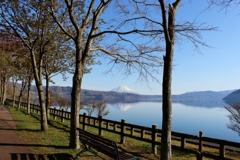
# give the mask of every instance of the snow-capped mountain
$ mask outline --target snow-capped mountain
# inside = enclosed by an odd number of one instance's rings
[[[126,86],[120,86],[118,87],[111,90],[111,91],[123,93],[135,93],[135,92]]]

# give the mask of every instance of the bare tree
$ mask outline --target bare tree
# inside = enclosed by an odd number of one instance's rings
[[[85,1],[67,1],[69,0],[62,1],[58,1],[52,0],[51,5],[50,12],[59,26],[65,34],[69,36],[73,41],[75,45],[76,56],[75,61],[76,62],[74,75],[73,78],[72,92],[71,97],[72,95],[71,103],[72,101],[71,113],[70,136],[70,141],[69,145],[73,148],[79,148],[79,142],[77,129],[79,125],[80,98],[82,78],[84,73],[84,69],[86,65],[87,59],[89,58],[90,48],[92,44],[94,39],[92,37],[87,39],[86,35],[88,30],[87,27],[89,27],[91,23],[95,26],[90,29],[90,35],[94,35],[97,29],[95,24],[94,23],[98,22],[98,17],[107,5],[107,3],[102,2],[93,13],[94,4],[94,1],[90,2],[89,6],[85,7]],[[90,19],[92,12],[95,19],[90,23]],[[79,18],[82,18],[81,23],[79,23]],[[83,48],[83,44],[87,45]],[[86,13],[85,11],[86,8]]]
[[[104,11],[106,11],[112,1],[113,0],[106,0],[76,1],[64,0],[66,1],[56,0],[52,0],[49,11],[54,18],[56,22],[65,34],[74,42],[75,48],[75,68],[74,72],[71,99],[72,104],[71,111],[70,147],[75,148],[79,148],[79,142],[77,128],[79,125],[79,115],[80,105],[81,87],[83,75],[84,74],[87,62],[91,61],[94,55],[103,54],[108,55],[113,58],[111,59],[114,64],[122,62],[126,64],[127,68],[133,67],[139,71],[139,73],[144,73],[148,74],[151,73],[150,69],[157,65],[153,63],[159,63],[157,56],[150,56],[148,49],[147,51],[141,46],[136,46],[122,38],[121,35],[124,35],[132,33],[138,33],[138,30],[133,30],[124,32],[116,31],[111,31],[107,28],[110,28],[110,24],[106,23],[101,17]],[[105,34],[116,34],[118,38],[117,44],[118,40],[127,42],[132,45],[135,50],[138,50],[138,54],[134,55],[132,51],[126,51],[126,45],[118,46],[113,43],[110,45],[102,45]],[[134,66],[133,63],[136,63],[139,67]],[[155,52],[157,49],[155,46]]]
[[[203,24],[198,25],[193,22],[186,21],[180,22],[176,22],[176,17],[177,11],[181,4],[183,0],[174,0],[173,2],[161,0],[155,1],[146,1],[130,0],[125,3],[122,1],[118,1],[118,5],[121,9],[121,11],[127,19],[127,20],[118,27],[132,26],[136,29],[138,29],[140,23],[145,28],[149,30],[148,34],[141,35],[149,37],[149,45],[153,45],[162,46],[165,53],[163,55],[163,62],[162,93],[162,127],[161,150],[161,155],[160,159],[165,160],[172,160],[171,141],[172,112],[172,101],[171,97],[172,83],[172,72],[174,52],[175,41],[181,38],[189,40],[194,46],[197,50],[201,46],[209,46],[200,40],[201,37],[200,32],[205,31],[210,31],[216,29],[215,27],[210,27]],[[157,33],[155,32],[157,29],[163,31]]]
[[[100,116],[105,116],[110,113],[109,109],[106,103],[106,101],[97,102],[91,101],[89,102],[81,104],[83,105],[83,108],[82,109],[86,110],[88,112],[88,116],[89,116],[93,115],[91,114],[95,112],[98,118]]]
[[[96,112],[96,113],[98,117],[101,116],[105,116],[109,114],[110,112],[108,107],[106,103],[106,101],[101,101],[103,102],[98,102],[95,104]]]
[[[237,132],[240,137],[240,104],[233,104],[229,106],[223,106],[229,111],[230,115],[228,115],[230,122],[230,124],[227,124],[227,126],[228,128],[233,130],[233,131]]]
[[[166,52],[164,58],[164,62],[162,90],[162,109],[163,113],[162,122],[162,129],[161,150],[161,159],[164,160],[171,160],[172,158],[171,145],[171,136],[172,116],[172,101],[171,96],[172,96],[171,92],[172,76],[172,66],[174,50],[175,34],[175,20],[176,12],[182,1],[180,0],[176,0],[173,4],[169,4],[168,13],[167,12],[165,4],[163,0],[159,0],[162,12],[162,18],[164,33],[166,48]]]
[[[58,96],[57,100],[58,106],[59,104],[60,109],[64,109],[66,112],[69,108],[70,110],[71,104],[71,100],[67,98],[60,96]]]
[[[208,4],[209,2],[209,7],[216,6],[220,6],[222,10],[223,9],[227,9],[231,6],[233,5],[234,6],[238,6],[240,3],[240,1],[238,0],[207,0]]]
[[[87,111],[87,115],[89,116],[93,115],[92,114],[95,110],[95,102],[92,101],[85,103],[82,104],[82,108],[80,108]]]

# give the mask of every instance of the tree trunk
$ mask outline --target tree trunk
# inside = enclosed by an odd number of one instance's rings
[[[17,110],[19,110],[21,105],[21,101],[23,93],[23,92],[25,89],[26,85],[26,81],[23,79],[22,78],[22,83],[20,91],[18,105]]]
[[[1,93],[2,94],[1,97],[1,104],[4,104],[6,97],[6,89],[8,82],[9,81],[5,78],[3,78],[1,85],[2,90]]]
[[[3,91],[3,95],[2,104],[4,104],[6,97],[6,90],[8,81],[6,79],[4,82]]]
[[[172,107],[171,92],[172,72],[172,64],[173,52],[173,48],[169,48],[168,54],[164,57],[164,67],[163,74],[162,93],[162,126],[161,149],[161,159],[164,160],[171,160],[172,155],[171,146],[171,135],[172,115]]]
[[[46,131],[48,130],[47,117],[45,103],[44,98],[45,100],[44,95],[45,97],[43,90],[43,86],[40,84],[38,84],[37,87],[38,88],[39,102],[41,110],[41,131]]]
[[[167,19],[165,5],[163,0],[159,2],[161,3],[161,5],[163,20],[164,33],[165,39],[166,49],[166,53],[164,57],[163,56],[164,62],[163,76],[162,91],[162,127],[161,148],[161,155],[160,159],[163,160],[172,160],[171,140],[171,136],[172,116],[172,101],[171,96],[172,74],[172,64],[174,52],[175,32],[175,19],[176,11],[180,4],[181,4],[182,0],[176,0],[174,3],[170,4],[169,3],[168,20]]]
[[[42,84],[42,57],[40,56],[41,58],[39,60],[39,64],[38,66],[40,67],[37,67],[35,55],[33,52],[34,51],[29,52],[31,53],[31,58],[33,70],[35,82],[38,92],[40,108],[41,110],[41,131],[47,131],[48,129],[47,119],[46,110],[45,101],[45,97]]]
[[[18,103],[17,110],[19,110],[21,105],[21,104],[22,90],[21,92],[20,90],[19,98],[18,99]]]
[[[1,79],[0,84],[0,102],[2,102],[2,96],[3,86],[2,88],[3,84]],[[1,74],[0,76],[1,78]]]
[[[79,143],[79,138],[78,131],[76,130],[79,126],[79,118],[80,102],[81,90],[81,86],[83,74],[83,72],[75,72],[74,76],[73,77],[73,84],[71,96],[71,100],[72,104],[71,109],[71,119],[70,136],[70,144],[69,144],[71,148],[75,148],[76,149],[80,148]],[[81,67],[77,69],[80,70],[81,70]]]
[[[46,109],[47,115],[47,119],[48,123],[49,121],[50,112],[49,114],[50,105],[49,107],[50,102],[49,104],[50,100],[50,90],[49,83],[50,79],[48,73],[46,73]]]
[[[71,148],[78,149],[80,148],[79,141],[79,135],[77,130],[76,130],[79,126],[79,118],[80,104],[81,88],[82,80],[86,63],[86,54],[82,55],[81,43],[80,39],[77,39],[77,42],[75,42],[76,46],[76,65],[75,72],[73,77],[73,81],[71,97],[71,112],[70,137],[70,141],[69,145]]]
[[[27,98],[27,114],[30,114],[30,108],[31,110],[30,106],[30,102],[31,104],[30,100],[31,96],[30,98],[31,83],[31,77],[30,75],[28,81],[28,85]]]
[[[13,98],[12,105],[13,109],[15,105],[15,97],[16,89],[16,85],[17,81],[14,82],[13,80],[13,96],[12,100]]]

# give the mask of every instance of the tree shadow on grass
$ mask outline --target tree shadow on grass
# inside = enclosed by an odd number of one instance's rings
[[[36,113],[32,113],[32,112],[29,114],[24,110],[21,110],[22,113],[26,115],[29,115],[36,119],[36,120],[40,121],[41,119],[40,115],[38,116],[37,117]]]
[[[53,121],[49,121],[49,125],[55,128],[66,132],[70,132],[70,130],[69,126],[63,124],[59,122]],[[58,125],[53,124],[55,123]],[[60,126],[62,127],[59,127]]]
[[[48,120],[48,125],[57,129],[61,130],[65,132],[69,132],[70,130],[69,126],[66,125],[56,121]],[[40,116],[39,114],[39,116],[35,114],[27,114],[26,111],[22,110],[22,114],[23,113],[27,115],[29,115],[36,119],[36,120],[41,121]],[[55,123],[58,125],[53,124]]]
[[[75,160],[74,156],[70,154],[65,153],[55,154],[39,154],[41,155],[36,154],[20,153],[10,153],[11,155],[11,160]]]

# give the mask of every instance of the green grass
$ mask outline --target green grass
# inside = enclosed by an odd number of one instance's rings
[[[17,126],[19,129],[18,133],[20,137],[24,142],[30,146],[29,150],[36,155],[40,155],[44,157],[51,157],[55,158],[59,160],[74,159],[75,155],[80,151],[78,150],[68,148],[69,138],[69,121],[67,120],[63,123],[60,122],[60,119],[55,120],[51,117],[49,128],[47,132],[40,131],[40,115],[33,113],[27,115],[25,110],[17,110],[13,108],[9,108],[14,120],[16,121]],[[151,144],[146,142],[139,141],[131,138],[125,138],[125,144],[120,144],[120,135],[105,131],[103,133],[105,137],[116,141],[119,148],[132,154],[136,156],[140,157],[141,160],[152,160],[159,159],[160,154],[156,155],[151,153]],[[196,155],[191,153],[173,150],[173,160],[196,160]],[[102,159],[95,156],[88,152],[81,155],[81,160],[98,159]],[[227,152],[228,157],[233,159],[238,158],[240,159],[240,155],[236,153]],[[208,148],[204,147],[204,150],[206,150],[210,153],[218,153],[217,149]],[[97,134],[98,130],[92,127],[88,126],[87,131]],[[197,145],[187,144],[186,148],[193,149],[197,149]],[[172,144],[179,146],[181,144],[177,141],[172,141]],[[100,156],[106,159],[110,159],[102,153],[99,153]],[[158,147],[158,151],[160,151],[160,147]]]

